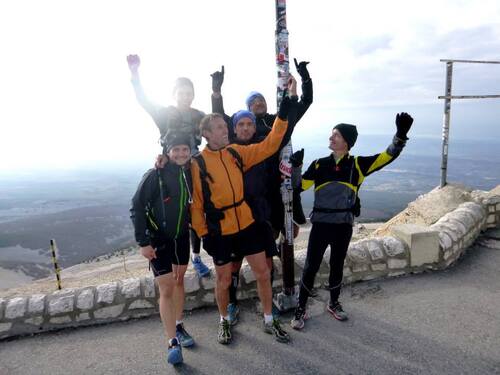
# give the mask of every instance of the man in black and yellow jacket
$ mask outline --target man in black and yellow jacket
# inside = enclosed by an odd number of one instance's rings
[[[132,199],[131,216],[135,231],[135,238],[140,248],[141,254],[150,261],[151,267],[160,290],[159,306],[160,314],[168,342],[168,363],[177,364],[183,361],[181,346],[188,347],[194,345],[194,339],[186,332],[182,319],[184,304],[184,275],[188,266],[190,248],[189,243],[189,223],[192,185],[190,170],[185,168],[189,166],[190,154],[190,139],[184,135],[171,133],[166,139],[165,154],[168,158],[167,164],[162,168],[148,170],[142,179],[135,194]]]
[[[349,151],[355,143],[358,135],[356,126],[348,124],[339,124],[333,128],[329,141],[329,148],[333,151],[329,156],[315,160],[309,167],[302,177],[302,191],[315,186],[314,206],[311,218],[312,226],[309,238],[306,260],[301,280],[298,306],[291,324],[294,329],[302,329],[306,318],[306,303],[314,284],[314,280],[319,268],[326,249],[329,244],[331,249],[329,282],[330,294],[330,302],[327,310],[338,320],[347,320],[347,316],[338,300],[342,283],[344,261],[352,234],[352,226],[355,216],[359,215],[360,206],[358,196],[358,191],[365,177],[379,170],[397,158],[405,145],[407,139],[407,134],[413,122],[412,117],[406,113],[396,115],[396,123],[397,131],[392,142],[384,152],[371,156],[351,156]]]

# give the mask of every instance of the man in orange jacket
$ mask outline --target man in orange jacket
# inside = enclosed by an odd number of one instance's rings
[[[272,317],[272,292],[269,272],[259,229],[254,220],[250,208],[244,200],[244,192],[243,173],[255,165],[274,154],[280,146],[288,126],[287,118],[294,122],[296,117],[296,100],[285,97],[282,102],[271,132],[262,142],[249,145],[229,144],[228,127],[221,114],[210,114],[201,119],[200,128],[203,136],[207,141],[207,145],[198,156],[194,156],[191,169],[193,181],[192,225],[199,237],[203,238],[203,248],[213,257],[216,273],[216,298],[220,316],[218,343],[228,344],[232,338],[227,314],[227,307],[229,300],[229,288],[231,281],[231,261],[233,255],[246,258],[256,278],[258,291],[264,314],[264,332],[274,335],[279,342],[289,342],[289,336],[280,326],[280,321]]]

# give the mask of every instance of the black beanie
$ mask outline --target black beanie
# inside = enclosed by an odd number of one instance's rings
[[[333,129],[337,129],[341,134],[344,139],[348,145],[348,149],[351,149],[354,145],[357,139],[358,134],[356,126],[351,124],[350,124],[341,123],[336,125]]]
[[[171,134],[167,134],[167,136],[162,139],[163,149],[163,153],[165,154],[169,152],[174,146],[182,145],[186,145],[191,148],[191,146],[190,137],[186,134],[173,134],[169,133]]]

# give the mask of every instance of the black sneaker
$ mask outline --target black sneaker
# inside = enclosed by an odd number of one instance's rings
[[[223,320],[219,323],[218,338],[218,342],[221,344],[226,345],[230,343],[232,339],[231,331],[229,322],[225,319],[221,319]]]
[[[340,321],[344,321],[348,319],[348,315],[347,314],[343,309],[339,301],[336,302],[328,305],[327,310],[332,314],[334,318]]]
[[[264,332],[268,333],[269,334],[274,334],[277,341],[279,342],[286,343],[290,341],[290,337],[287,332],[282,329],[280,323],[281,322],[277,319],[273,318],[272,322],[266,323],[264,320]]]
[[[194,340],[189,333],[185,330],[184,325],[181,323],[176,326],[176,336],[178,340],[182,347],[189,347],[194,345]]]
[[[300,330],[304,327],[307,316],[305,308],[297,307],[294,314],[294,318],[291,321],[291,325],[293,329]]]

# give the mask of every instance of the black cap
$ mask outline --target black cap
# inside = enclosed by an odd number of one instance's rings
[[[355,125],[350,124],[340,123],[335,126],[334,129],[337,129],[341,134],[344,139],[348,145],[348,148],[351,149],[354,145],[357,139],[358,135],[357,129]]]

